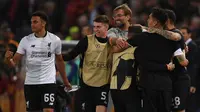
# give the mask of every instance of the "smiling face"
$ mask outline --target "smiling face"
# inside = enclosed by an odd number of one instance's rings
[[[31,19],[31,26],[32,32],[36,33],[42,31],[40,30],[45,29],[46,22],[43,20],[38,16],[33,16]]]
[[[94,22],[93,25],[93,30],[97,37],[103,37],[107,34],[108,26],[107,24],[99,22]]]
[[[116,10],[114,11],[114,15],[113,18],[117,27],[121,27],[125,25],[127,22],[128,24],[128,22],[130,18],[130,16],[129,15],[125,15],[125,12],[121,9]]]

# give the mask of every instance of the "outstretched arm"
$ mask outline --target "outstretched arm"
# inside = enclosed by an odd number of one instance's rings
[[[64,61],[69,61],[75,58],[80,54],[85,52],[87,50],[88,44],[88,40],[86,36],[85,38],[84,38],[78,42],[78,44],[69,52],[65,54],[63,54],[63,57]]]

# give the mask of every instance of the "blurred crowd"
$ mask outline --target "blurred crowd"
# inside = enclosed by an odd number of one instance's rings
[[[192,32],[192,38],[197,44],[200,49],[200,0],[0,0],[0,67],[0,107],[2,107],[1,102],[1,98],[2,94],[7,93],[8,98],[11,99],[8,103],[12,108],[7,112],[15,112],[17,109],[13,107],[21,107],[19,106],[15,106],[16,102],[14,102],[16,95],[21,95],[15,91],[18,90],[22,90],[23,86],[23,77],[21,71],[22,67],[20,66],[14,70],[7,69],[8,67],[4,66],[3,62],[3,58],[5,50],[9,49],[15,51],[21,38],[31,33],[30,20],[31,14],[37,10],[41,10],[46,12],[49,17],[48,30],[49,31],[55,34],[65,41],[75,40],[79,40],[85,36],[92,33],[92,23],[95,16],[99,14],[104,14],[108,16],[111,21],[110,23],[111,27],[115,25],[112,19],[112,12],[115,7],[121,4],[126,3],[130,6],[133,12],[132,23],[136,23],[138,24],[145,25],[152,7],[160,7],[174,10],[176,14],[177,18],[176,24],[177,28],[184,26],[188,26]],[[68,63],[74,66],[71,74],[74,74],[73,71],[77,71],[78,62],[70,62]],[[70,69],[67,64],[66,69]],[[5,98],[5,96],[2,97]]]
[[[58,35],[62,39],[71,40],[69,39],[77,40],[83,37],[88,32],[90,32],[93,18],[98,14],[104,14],[109,16],[112,21],[112,12],[113,8],[123,3],[127,3],[132,9],[133,13],[132,23],[138,23],[144,25],[146,24],[146,21],[150,12],[151,8],[156,6],[159,7],[166,8],[174,10],[177,16],[177,26],[189,26],[194,33],[194,37],[200,37],[200,29],[199,31],[200,23],[200,4],[199,0],[0,0],[0,19],[1,29],[3,24],[8,24],[9,28],[8,32],[9,31],[13,33],[14,40],[18,41],[24,36],[31,32],[30,25],[30,17],[33,12],[37,10],[43,10],[48,14],[49,18],[49,22],[48,27],[49,31],[54,33]],[[111,20],[111,26],[113,23]],[[86,29],[85,26],[89,26]]]

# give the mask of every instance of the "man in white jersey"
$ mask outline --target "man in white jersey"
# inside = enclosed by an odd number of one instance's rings
[[[55,86],[56,78],[56,74],[55,63],[62,77],[63,81],[65,85],[68,89],[71,89],[71,86],[67,79],[66,74],[64,67],[64,62],[61,53],[61,42],[60,38],[53,34],[47,31],[46,32],[46,27],[48,20],[48,18],[44,12],[36,11],[38,12],[33,13],[31,20],[31,25],[32,31],[33,33],[23,38],[22,39],[19,44],[17,51],[13,57],[13,52],[9,51],[6,52],[5,57],[5,61],[12,67],[19,63],[23,56],[25,56],[26,64],[26,76],[24,89],[25,97],[26,101],[27,111],[32,112],[36,112],[40,111],[47,112],[53,112],[54,104],[55,104],[55,100],[56,84]]]

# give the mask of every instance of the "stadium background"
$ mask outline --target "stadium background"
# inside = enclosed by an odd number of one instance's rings
[[[30,17],[33,12],[37,10],[43,10],[48,14],[49,18],[49,22],[48,27],[49,31],[54,33],[62,39],[63,43],[63,53],[67,52],[82,38],[86,35],[92,33],[92,21],[96,15],[100,14],[104,14],[108,16],[111,20],[110,24],[113,26],[112,14],[112,10],[117,6],[121,4],[126,3],[130,6],[133,12],[132,23],[136,23],[146,25],[146,21],[151,8],[155,6],[174,10],[177,16],[176,26],[179,28],[182,26],[188,26],[192,31],[192,37],[200,47],[200,0],[0,0],[0,37],[1,45],[4,40],[9,39],[19,42],[21,38],[31,33],[30,24]],[[23,83],[25,75],[24,70],[23,61],[21,66],[19,67],[20,71],[16,74],[18,80],[10,80],[14,78],[4,73],[2,67],[0,71],[0,106],[4,112],[25,112],[25,108],[23,94]],[[66,63],[66,70],[69,78],[72,84],[79,84],[78,76],[79,72],[78,71],[79,57],[74,60]],[[197,105],[196,108],[200,108],[199,98],[200,94],[199,90],[200,84],[200,72],[198,72],[197,77],[197,83],[196,102],[193,103]],[[0,59],[2,62],[3,58],[4,48],[0,48]]]

